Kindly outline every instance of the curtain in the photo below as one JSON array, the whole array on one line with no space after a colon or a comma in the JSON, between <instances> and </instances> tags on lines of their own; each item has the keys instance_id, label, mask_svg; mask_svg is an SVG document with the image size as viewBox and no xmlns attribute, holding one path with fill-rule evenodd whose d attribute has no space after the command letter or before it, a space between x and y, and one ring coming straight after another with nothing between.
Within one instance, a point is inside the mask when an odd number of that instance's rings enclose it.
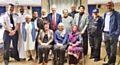
<instances>
[{"instance_id":1,"label":"curtain","mask_svg":"<svg viewBox=\"0 0 120 65\"><path fill-rule=\"evenodd\" d=\"M77 8L76 9L77 11L79 4L80 6L80 0L49 0L49 12L51 12L51 8L52 4L55 4L57 7L57 13L63 14L62 13L63 9L68 9L69 12L71 12L71 6L72 4L76 4Z\"/></svg>"}]
</instances>

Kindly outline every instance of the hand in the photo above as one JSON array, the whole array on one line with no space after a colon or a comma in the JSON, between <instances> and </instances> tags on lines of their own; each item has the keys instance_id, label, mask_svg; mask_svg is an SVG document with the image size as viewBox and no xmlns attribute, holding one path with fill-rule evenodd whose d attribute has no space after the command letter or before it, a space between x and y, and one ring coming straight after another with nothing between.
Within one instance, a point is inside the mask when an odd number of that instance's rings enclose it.
<instances>
[{"instance_id":1,"label":"hand","mask_svg":"<svg viewBox=\"0 0 120 65\"><path fill-rule=\"evenodd\" d=\"M79 32L82 34L84 34L84 32Z\"/></svg>"},{"instance_id":2,"label":"hand","mask_svg":"<svg viewBox=\"0 0 120 65\"><path fill-rule=\"evenodd\" d=\"M60 43L57 43L57 46L60 47Z\"/></svg>"},{"instance_id":3,"label":"hand","mask_svg":"<svg viewBox=\"0 0 120 65\"><path fill-rule=\"evenodd\" d=\"M73 47L77 46L75 45L77 44L72 44Z\"/></svg>"},{"instance_id":4,"label":"hand","mask_svg":"<svg viewBox=\"0 0 120 65\"><path fill-rule=\"evenodd\" d=\"M60 47L64 45L62 44L60 44Z\"/></svg>"},{"instance_id":5,"label":"hand","mask_svg":"<svg viewBox=\"0 0 120 65\"><path fill-rule=\"evenodd\" d=\"M39 28L36 28L36 31L39 31Z\"/></svg>"},{"instance_id":6,"label":"hand","mask_svg":"<svg viewBox=\"0 0 120 65\"><path fill-rule=\"evenodd\" d=\"M9 36L11 36L15 35L15 31L10 31Z\"/></svg>"}]
</instances>

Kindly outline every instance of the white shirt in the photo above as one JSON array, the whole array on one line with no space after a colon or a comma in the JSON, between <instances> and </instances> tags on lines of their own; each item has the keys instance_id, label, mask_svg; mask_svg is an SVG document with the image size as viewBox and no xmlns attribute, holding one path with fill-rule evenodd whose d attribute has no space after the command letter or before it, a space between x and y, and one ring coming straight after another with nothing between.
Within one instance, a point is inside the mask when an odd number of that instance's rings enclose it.
<instances>
[{"instance_id":1,"label":"white shirt","mask_svg":"<svg viewBox=\"0 0 120 65\"><path fill-rule=\"evenodd\" d=\"M22 13L18 13L20 20L21 24L23 22L25 22L25 17L27 14L26 13L20 14Z\"/></svg>"},{"instance_id":2,"label":"white shirt","mask_svg":"<svg viewBox=\"0 0 120 65\"><path fill-rule=\"evenodd\" d=\"M36 29L37 27L37 23L38 19L37 17L34 21L35 27Z\"/></svg>"},{"instance_id":3,"label":"white shirt","mask_svg":"<svg viewBox=\"0 0 120 65\"><path fill-rule=\"evenodd\" d=\"M106 15L105 20L105 24L104 31L109 31L110 21L110 17L112 14L112 12L107 12Z\"/></svg>"},{"instance_id":4,"label":"white shirt","mask_svg":"<svg viewBox=\"0 0 120 65\"><path fill-rule=\"evenodd\" d=\"M6 26L10 29L12 29L13 26L10 21L10 13L6 12L2 17L2 22L6 23ZM18 14L13 13L12 15L13 17L15 27L17 23L20 23Z\"/></svg>"}]
</instances>

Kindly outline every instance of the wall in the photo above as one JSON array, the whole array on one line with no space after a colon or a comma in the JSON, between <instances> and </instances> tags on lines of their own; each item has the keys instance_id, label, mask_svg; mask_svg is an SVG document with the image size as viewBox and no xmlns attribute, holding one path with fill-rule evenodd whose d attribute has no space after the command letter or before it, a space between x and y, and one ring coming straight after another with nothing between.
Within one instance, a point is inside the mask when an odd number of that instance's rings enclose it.
<instances>
[{"instance_id":1,"label":"wall","mask_svg":"<svg viewBox=\"0 0 120 65\"><path fill-rule=\"evenodd\" d=\"M81 2L83 3L81 4L85 6L85 11L88 12L88 0L82 0Z\"/></svg>"},{"instance_id":2,"label":"wall","mask_svg":"<svg viewBox=\"0 0 120 65\"><path fill-rule=\"evenodd\" d=\"M96 9L97 7L100 11L100 13L98 13L102 16L104 16L104 12L105 13L107 9L106 10L106 6L107 5L103 4L102 3L101 8L98 8L98 5L96 5ZM120 12L120 6L119 8L120 4L115 4L114 9Z\"/></svg>"}]
</instances>

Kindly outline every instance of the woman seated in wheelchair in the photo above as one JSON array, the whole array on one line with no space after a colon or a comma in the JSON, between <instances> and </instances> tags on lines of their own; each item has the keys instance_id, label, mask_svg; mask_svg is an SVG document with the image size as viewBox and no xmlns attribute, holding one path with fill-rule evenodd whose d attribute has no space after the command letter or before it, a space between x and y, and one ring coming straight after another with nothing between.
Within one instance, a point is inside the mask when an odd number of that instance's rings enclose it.
<instances>
[{"instance_id":1,"label":"woman seated in wheelchair","mask_svg":"<svg viewBox=\"0 0 120 65\"><path fill-rule=\"evenodd\" d=\"M68 49L69 61L69 65L77 65L77 64L82 57L82 51L81 53L82 49L82 43L83 39L81 35L78 30L78 26L77 25L73 25L71 31L69 35L69 45Z\"/></svg>"},{"instance_id":2,"label":"woman seated in wheelchair","mask_svg":"<svg viewBox=\"0 0 120 65\"><path fill-rule=\"evenodd\" d=\"M38 47L38 54L39 60L39 64L43 65L47 65L49 52L52 47L51 43L53 42L54 35L53 31L49 29L49 22L47 21L43 21L44 23L44 29L42 30L40 30L39 34L38 39L37 39L39 44Z\"/></svg>"},{"instance_id":3,"label":"woman seated in wheelchair","mask_svg":"<svg viewBox=\"0 0 120 65\"><path fill-rule=\"evenodd\" d=\"M55 44L54 47L54 56L53 65L64 65L65 56L65 52L68 45L67 43L68 37L68 31L64 29L64 24L63 23L59 23L58 26L58 30L55 31L54 36L54 40Z\"/></svg>"}]
</instances>

